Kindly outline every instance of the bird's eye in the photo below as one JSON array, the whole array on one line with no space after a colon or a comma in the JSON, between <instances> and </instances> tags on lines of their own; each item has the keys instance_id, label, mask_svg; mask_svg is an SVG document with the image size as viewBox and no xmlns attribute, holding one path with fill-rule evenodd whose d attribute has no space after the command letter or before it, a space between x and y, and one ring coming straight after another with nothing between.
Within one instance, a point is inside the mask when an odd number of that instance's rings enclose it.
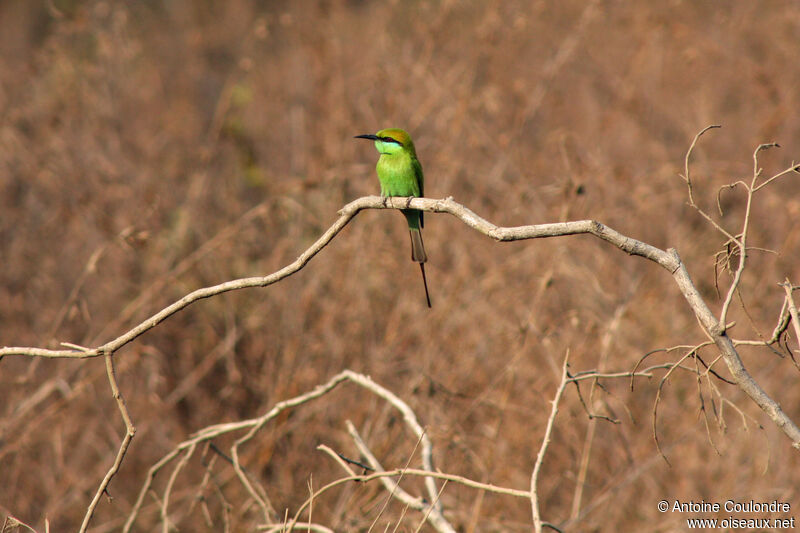
<instances>
[{"instance_id":1,"label":"bird's eye","mask_svg":"<svg viewBox=\"0 0 800 533\"><path fill-rule=\"evenodd\" d=\"M389 142L397 144L401 146L402 146L402 143L395 139L387 136L388 137L383 137L380 139L384 142Z\"/></svg>"}]
</instances>

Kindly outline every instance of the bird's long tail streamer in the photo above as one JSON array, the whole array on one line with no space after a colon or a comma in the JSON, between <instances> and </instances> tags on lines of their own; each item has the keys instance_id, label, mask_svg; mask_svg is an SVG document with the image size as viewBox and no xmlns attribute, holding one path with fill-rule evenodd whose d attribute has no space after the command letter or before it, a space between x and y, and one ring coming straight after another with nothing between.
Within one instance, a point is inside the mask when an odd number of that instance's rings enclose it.
<instances>
[{"instance_id":1,"label":"bird's long tail streamer","mask_svg":"<svg viewBox=\"0 0 800 533\"><path fill-rule=\"evenodd\" d=\"M428 289L425 271L424 267L424 263L421 262L417 264L419 264L421 271L424 285L427 304L428 308L432 307Z\"/></svg>"}]
</instances>

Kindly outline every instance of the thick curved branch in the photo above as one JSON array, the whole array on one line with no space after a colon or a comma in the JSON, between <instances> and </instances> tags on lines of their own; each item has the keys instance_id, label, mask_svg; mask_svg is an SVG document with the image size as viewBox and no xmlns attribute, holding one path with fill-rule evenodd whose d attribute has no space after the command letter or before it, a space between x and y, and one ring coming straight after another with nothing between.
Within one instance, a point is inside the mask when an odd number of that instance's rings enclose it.
<instances>
[{"instance_id":1,"label":"thick curved branch","mask_svg":"<svg viewBox=\"0 0 800 533\"><path fill-rule=\"evenodd\" d=\"M792 441L794 446L800 450L800 429L766 393L746 370L732 341L698 292L676 250L670 248L666 251L624 235L595 220L588 220L509 227L496 226L450 198L436 200L425 198L383 198L376 196L366 196L350 202L339 211L340 216L324 234L292 263L267 276L244 278L196 290L163 309L122 335L100 347L81 350L52 350L37 348L3 347L0 351L0 357L7 355L19 355L62 358L84 358L113 353L169 317L196 301L230 291L254 287L265 287L283 279L300 270L318 253L363 209L408 208L451 214L472 228L498 241L509 241L583 234L591 234L615 246L624 252L651 260L666 269L672 276L703 328L719 349L738 386L755 402Z\"/></svg>"},{"instance_id":2,"label":"thick curved branch","mask_svg":"<svg viewBox=\"0 0 800 533\"><path fill-rule=\"evenodd\" d=\"M293 262L274 273L261 277L242 278L195 290L179 300L164 308L120 336L99 347L83 348L72 345L73 349L54 350L30 347L0 347L0 356L13 355L53 358L88 358L113 353L173 315L197 301L227 292L248 288L263 287L273 284L299 271L318 253L363 209L403 208L411 207L434 212L443 212L452 214L474 229L498 241L509 241L580 234L592 234L611 243L632 255L637 255L653 260L673 272L679 265L669 254L655 247L628 237L598 222L590 220L511 227L502 227L492 224L449 197L440 201L424 198L392 198L386 199L376 196L366 196L358 199L348 204L339 211L340 216L328 230Z\"/></svg>"}]
</instances>

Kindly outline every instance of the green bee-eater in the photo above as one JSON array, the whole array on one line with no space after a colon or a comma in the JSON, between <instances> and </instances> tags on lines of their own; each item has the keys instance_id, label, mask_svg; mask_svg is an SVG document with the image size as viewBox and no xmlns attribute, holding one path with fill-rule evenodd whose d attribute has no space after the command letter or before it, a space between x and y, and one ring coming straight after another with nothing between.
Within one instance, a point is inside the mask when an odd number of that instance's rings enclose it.
<instances>
[{"instance_id":1,"label":"green bee-eater","mask_svg":"<svg viewBox=\"0 0 800 533\"><path fill-rule=\"evenodd\" d=\"M376 168L381 187L381 196L385 198L393 196L410 197L424 197L424 181L422 167L417 157L414 145L409 134L401 129L391 128L378 131L375 135L368 134L355 136L359 138L373 140L376 148L380 155ZM425 252L421 235L421 229L424 225L423 212L413 209L402 209L407 220L411 238L412 260L418 263L421 269L428 307L431 307L424 267L427 257Z\"/></svg>"}]
</instances>

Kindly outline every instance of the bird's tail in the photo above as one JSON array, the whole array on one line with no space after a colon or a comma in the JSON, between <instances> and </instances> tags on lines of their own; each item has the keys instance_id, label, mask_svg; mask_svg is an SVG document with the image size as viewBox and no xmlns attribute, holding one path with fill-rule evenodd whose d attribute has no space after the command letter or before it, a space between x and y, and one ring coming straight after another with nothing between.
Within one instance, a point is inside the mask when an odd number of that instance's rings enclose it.
<instances>
[{"instance_id":1,"label":"bird's tail","mask_svg":"<svg viewBox=\"0 0 800 533\"><path fill-rule=\"evenodd\" d=\"M428 290L427 283L424 266L424 263L420 262L419 265L421 270L425 291L426 295L426 299L428 308L432 307L430 298Z\"/></svg>"},{"instance_id":2,"label":"bird's tail","mask_svg":"<svg viewBox=\"0 0 800 533\"><path fill-rule=\"evenodd\" d=\"M424 265L427 260L427 256L425 252L420 229L418 228L411 228L410 232L412 251L412 260L419 264L421 271L426 295L426 299L428 307L432 307L428 289Z\"/></svg>"},{"instance_id":3,"label":"bird's tail","mask_svg":"<svg viewBox=\"0 0 800 533\"><path fill-rule=\"evenodd\" d=\"M412 260L419 263L425 263L427 260L427 256L425 252L420 229L418 228L411 228L410 231L412 254Z\"/></svg>"}]
</instances>

